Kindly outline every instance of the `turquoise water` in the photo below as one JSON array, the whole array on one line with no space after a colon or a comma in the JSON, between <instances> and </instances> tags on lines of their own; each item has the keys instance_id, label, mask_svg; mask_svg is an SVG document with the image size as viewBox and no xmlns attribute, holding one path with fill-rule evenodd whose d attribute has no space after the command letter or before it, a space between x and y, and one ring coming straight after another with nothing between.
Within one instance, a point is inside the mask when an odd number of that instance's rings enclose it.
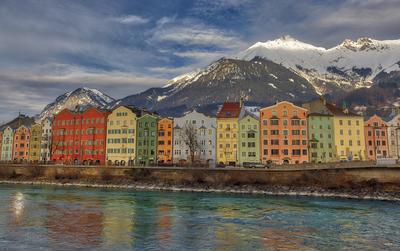
<instances>
[{"instance_id":1,"label":"turquoise water","mask_svg":"<svg viewBox=\"0 0 400 251\"><path fill-rule=\"evenodd\" d=\"M286 197L170 192L155 192L74 188L21 186L0 185L0 249L23 250L73 250L77 249L88 250L272 250L280 249L287 250L400 250L400 204L392 202L346 200L297 197Z\"/></svg>"}]
</instances>

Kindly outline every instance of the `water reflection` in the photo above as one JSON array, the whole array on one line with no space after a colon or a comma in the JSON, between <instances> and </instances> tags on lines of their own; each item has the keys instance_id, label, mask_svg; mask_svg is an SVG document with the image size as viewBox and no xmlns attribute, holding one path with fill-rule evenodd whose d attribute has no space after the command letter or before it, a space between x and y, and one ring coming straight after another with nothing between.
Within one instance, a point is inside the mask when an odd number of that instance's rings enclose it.
<instances>
[{"instance_id":1,"label":"water reflection","mask_svg":"<svg viewBox=\"0 0 400 251\"><path fill-rule=\"evenodd\" d=\"M46 208L48 215L45 226L49 233L49 237L53 248L58 249L64 246L80 247L85 246L93 248L100 247L102 243L103 219L104 216L101 210L92 206L82 206L76 207L73 205L62 205L60 206L56 204L47 204Z\"/></svg>"},{"instance_id":2,"label":"water reflection","mask_svg":"<svg viewBox=\"0 0 400 251\"><path fill-rule=\"evenodd\" d=\"M20 192L17 192L13 197L11 205L12 205L11 212L12 210L13 218L13 224L18 225L21 223L23 217L25 205L25 201L24 194Z\"/></svg>"},{"instance_id":3,"label":"water reflection","mask_svg":"<svg viewBox=\"0 0 400 251\"><path fill-rule=\"evenodd\" d=\"M135 205L133 201L125 200L107 200L103 208L104 213L103 218L103 235L104 243L107 248L111 248L117 246L124 249L132 249L134 242L134 237L132 234L135 230L135 224L134 220L135 216Z\"/></svg>"},{"instance_id":4,"label":"water reflection","mask_svg":"<svg viewBox=\"0 0 400 251\"><path fill-rule=\"evenodd\" d=\"M172 207L171 205L167 204L160 203L157 208L156 214L157 213L156 223L157 227L156 232L156 237L160 247L162 247L166 248L170 246L170 243L173 229L172 228L172 220L173 220L170 214Z\"/></svg>"},{"instance_id":5,"label":"water reflection","mask_svg":"<svg viewBox=\"0 0 400 251\"><path fill-rule=\"evenodd\" d=\"M18 250L32 249L75 250L241 250L338 250L346 249L373 250L400 250L400 208L398 203L387 203L372 201L327 200L323 199L221 195L186 193L149 192L85 189L75 189L28 187L9 187L0 185L0 249L7 247Z\"/></svg>"}]
</instances>

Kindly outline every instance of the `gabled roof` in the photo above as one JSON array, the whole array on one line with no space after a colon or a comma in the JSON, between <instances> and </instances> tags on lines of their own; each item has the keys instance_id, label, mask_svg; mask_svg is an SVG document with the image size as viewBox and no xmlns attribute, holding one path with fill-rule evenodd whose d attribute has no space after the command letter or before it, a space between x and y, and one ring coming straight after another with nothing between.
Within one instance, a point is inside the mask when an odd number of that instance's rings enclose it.
<instances>
[{"instance_id":1,"label":"gabled roof","mask_svg":"<svg viewBox=\"0 0 400 251\"><path fill-rule=\"evenodd\" d=\"M338 107L333 104L326 102L325 106L333 115L338 116L355 116L359 117L360 116L348 110L342 109Z\"/></svg>"},{"instance_id":2,"label":"gabled roof","mask_svg":"<svg viewBox=\"0 0 400 251\"><path fill-rule=\"evenodd\" d=\"M244 114L241 119L246 118L244 117L249 116L257 120L259 120L259 117L253 113L250 112L246 110Z\"/></svg>"},{"instance_id":3,"label":"gabled roof","mask_svg":"<svg viewBox=\"0 0 400 251\"><path fill-rule=\"evenodd\" d=\"M241 109L240 102L225 102L221 108L218 112L216 117L219 118L238 118L240 115Z\"/></svg>"},{"instance_id":4,"label":"gabled roof","mask_svg":"<svg viewBox=\"0 0 400 251\"><path fill-rule=\"evenodd\" d=\"M303 107L299 106L298 106L288 101L279 101L281 102L277 102L276 104L266 107L261 108L260 111L267 109L271 109L271 108L279 106L285 104L296 107L296 108L306 111L307 111L309 110Z\"/></svg>"},{"instance_id":5,"label":"gabled roof","mask_svg":"<svg viewBox=\"0 0 400 251\"><path fill-rule=\"evenodd\" d=\"M141 116L143 112L144 111L136 107L128 105L120 105L116 106L109 111L112 112L117 109L121 107L127 108L128 109L134 113L137 115L135 116Z\"/></svg>"},{"instance_id":6,"label":"gabled roof","mask_svg":"<svg viewBox=\"0 0 400 251\"><path fill-rule=\"evenodd\" d=\"M23 125L27 127L29 127L33 124L35 123L33 118L32 118L22 114L18 116L18 117L11 121L1 126L0 125L0 130L2 130L2 131L9 126L10 128L14 130Z\"/></svg>"}]
</instances>

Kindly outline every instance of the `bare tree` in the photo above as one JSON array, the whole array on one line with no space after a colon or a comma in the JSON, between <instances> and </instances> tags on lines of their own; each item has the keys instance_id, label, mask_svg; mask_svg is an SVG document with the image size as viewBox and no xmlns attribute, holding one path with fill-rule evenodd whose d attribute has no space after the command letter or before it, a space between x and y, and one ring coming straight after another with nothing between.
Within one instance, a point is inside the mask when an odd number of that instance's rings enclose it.
<instances>
[{"instance_id":1,"label":"bare tree","mask_svg":"<svg viewBox=\"0 0 400 251\"><path fill-rule=\"evenodd\" d=\"M189 152L191 163L192 164L194 163L195 157L196 152L199 152L200 148L200 145L197 132L197 129L193 124L189 123L182 128L181 135L182 142L189 148Z\"/></svg>"}]
</instances>

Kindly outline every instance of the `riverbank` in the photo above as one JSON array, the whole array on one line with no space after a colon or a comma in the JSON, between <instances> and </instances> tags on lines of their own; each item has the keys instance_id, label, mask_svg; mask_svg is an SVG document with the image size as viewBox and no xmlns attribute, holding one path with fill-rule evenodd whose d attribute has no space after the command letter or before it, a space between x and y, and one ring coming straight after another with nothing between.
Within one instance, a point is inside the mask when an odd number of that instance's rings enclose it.
<instances>
[{"instance_id":1,"label":"riverbank","mask_svg":"<svg viewBox=\"0 0 400 251\"><path fill-rule=\"evenodd\" d=\"M400 201L400 166L375 166L362 163L363 165L338 164L307 166L298 165L281 169L246 169L234 168L228 169L157 167L127 167L67 166L9 165L0 165L0 182L4 184L20 184L43 185L72 186L129 189L174 191L197 192L234 193L276 195L307 196L330 197L357 199L367 199Z\"/></svg>"},{"instance_id":2,"label":"riverbank","mask_svg":"<svg viewBox=\"0 0 400 251\"><path fill-rule=\"evenodd\" d=\"M87 181L83 182L69 181L51 181L17 180L0 180L0 184L17 185L48 186L71 187L99 188L110 189L126 189L149 191L193 192L208 193L246 194L276 196L303 196L312 197L333 198L350 199L369 200L392 201L400 202L400 192L385 192L369 188L347 189L323 189L316 187L301 187L279 186L243 185L245 186L225 186L211 187L207 185L196 184L190 185L174 185L164 184L140 183L131 184L127 181L120 180L119 182L98 182Z\"/></svg>"}]
</instances>

